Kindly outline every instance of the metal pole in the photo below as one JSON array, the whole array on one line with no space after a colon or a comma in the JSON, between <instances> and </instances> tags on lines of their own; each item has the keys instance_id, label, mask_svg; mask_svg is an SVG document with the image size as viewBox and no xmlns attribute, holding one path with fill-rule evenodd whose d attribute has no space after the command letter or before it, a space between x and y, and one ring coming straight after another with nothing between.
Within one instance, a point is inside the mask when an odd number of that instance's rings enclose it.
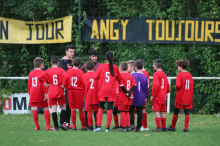
<instances>
[{"instance_id":1,"label":"metal pole","mask_svg":"<svg viewBox=\"0 0 220 146\"><path fill-rule=\"evenodd\" d=\"M167 94L168 98L167 99L167 113L170 113L170 100L171 86L171 79L168 79L168 81L170 85L170 93Z\"/></svg>"},{"instance_id":2,"label":"metal pole","mask_svg":"<svg viewBox=\"0 0 220 146\"><path fill-rule=\"evenodd\" d=\"M82 44L81 43L81 30L80 26L81 20L81 0L78 0L78 28L79 38L79 42L80 48ZM79 58L81 54L79 51ZM81 50L80 49L80 51L81 51Z\"/></svg>"}]
</instances>

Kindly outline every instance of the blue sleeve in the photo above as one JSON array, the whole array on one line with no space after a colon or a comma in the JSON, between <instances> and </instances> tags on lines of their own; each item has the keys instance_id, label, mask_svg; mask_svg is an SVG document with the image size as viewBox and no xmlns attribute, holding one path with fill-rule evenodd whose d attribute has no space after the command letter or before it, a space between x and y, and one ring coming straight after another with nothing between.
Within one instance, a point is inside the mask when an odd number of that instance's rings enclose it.
<instances>
[{"instance_id":1,"label":"blue sleeve","mask_svg":"<svg viewBox=\"0 0 220 146\"><path fill-rule=\"evenodd\" d=\"M65 70L66 72L68 70L67 63L67 61L63 59L60 61L60 64L61 68Z\"/></svg>"}]
</instances>

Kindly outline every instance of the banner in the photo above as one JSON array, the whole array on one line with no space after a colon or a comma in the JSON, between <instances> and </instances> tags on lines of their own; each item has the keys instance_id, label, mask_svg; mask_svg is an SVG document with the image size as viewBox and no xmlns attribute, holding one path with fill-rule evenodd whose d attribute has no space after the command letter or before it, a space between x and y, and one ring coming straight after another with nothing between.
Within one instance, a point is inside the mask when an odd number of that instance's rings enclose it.
<instances>
[{"instance_id":1,"label":"banner","mask_svg":"<svg viewBox=\"0 0 220 146\"><path fill-rule=\"evenodd\" d=\"M53 20L43 21L38 21L34 22L30 21L23 21L11 19L0 17L0 43L4 43L23 44L35 44L56 43L60 43L71 42L72 30L72 16L68 16L66 17L65 17Z\"/></svg>"},{"instance_id":2,"label":"banner","mask_svg":"<svg viewBox=\"0 0 220 146\"><path fill-rule=\"evenodd\" d=\"M8 98L4 101L4 106L3 108L4 114L24 114L31 113L31 108L29 106L29 94L27 93L21 93L17 94L14 94L8 97L7 96L3 96ZM57 109L58 112L61 112L60 106L58 106ZM50 113L52 113L51 107L50 109L49 107Z\"/></svg>"},{"instance_id":3,"label":"banner","mask_svg":"<svg viewBox=\"0 0 220 146\"><path fill-rule=\"evenodd\" d=\"M204 19L196 18L180 20L161 20L151 19L144 17L133 17L121 19L119 20L115 17L87 17L84 21L83 41L114 43L158 43L181 44L199 44L216 45L220 45L220 20Z\"/></svg>"}]
</instances>

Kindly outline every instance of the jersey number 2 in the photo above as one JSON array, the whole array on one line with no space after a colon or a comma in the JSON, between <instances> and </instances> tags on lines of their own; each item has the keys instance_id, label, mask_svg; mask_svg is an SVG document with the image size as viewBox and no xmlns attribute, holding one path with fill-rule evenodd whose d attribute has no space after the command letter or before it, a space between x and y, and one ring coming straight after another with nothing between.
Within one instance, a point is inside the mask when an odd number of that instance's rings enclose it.
<instances>
[{"instance_id":1,"label":"jersey number 2","mask_svg":"<svg viewBox=\"0 0 220 146\"><path fill-rule=\"evenodd\" d=\"M93 84L94 84L94 80L92 79L90 79L91 84L90 85L90 89L94 89Z\"/></svg>"}]
</instances>

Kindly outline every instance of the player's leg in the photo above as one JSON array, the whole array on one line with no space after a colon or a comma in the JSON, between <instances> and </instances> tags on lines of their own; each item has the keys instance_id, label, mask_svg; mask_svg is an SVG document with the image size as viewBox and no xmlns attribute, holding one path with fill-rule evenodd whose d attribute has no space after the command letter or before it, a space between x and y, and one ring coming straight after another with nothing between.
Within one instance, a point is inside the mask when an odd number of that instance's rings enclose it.
<instances>
[{"instance_id":1,"label":"player's leg","mask_svg":"<svg viewBox=\"0 0 220 146\"><path fill-rule=\"evenodd\" d=\"M143 112L142 116L143 116L142 122L142 126L140 130L141 131L149 131L147 124L147 115L145 107L143 107L142 114Z\"/></svg>"},{"instance_id":2,"label":"player's leg","mask_svg":"<svg viewBox=\"0 0 220 146\"><path fill-rule=\"evenodd\" d=\"M167 127L167 130L171 131L175 131L176 121L177 123L179 110L178 108L174 108L174 113L172 118L172 122L171 126Z\"/></svg>"},{"instance_id":3,"label":"player's leg","mask_svg":"<svg viewBox=\"0 0 220 146\"><path fill-rule=\"evenodd\" d=\"M68 130L66 126L65 127L64 122L66 122L66 107L65 98L63 98L64 102L65 103L60 105L59 103L60 107L61 111L60 115L60 119L61 123L60 122L59 127L65 131ZM59 102L59 100L57 101Z\"/></svg>"},{"instance_id":4,"label":"player's leg","mask_svg":"<svg viewBox=\"0 0 220 146\"><path fill-rule=\"evenodd\" d=\"M97 128L93 131L97 132L101 131L101 124L103 115L104 107L105 102L103 101L99 101L99 106L97 120Z\"/></svg>"},{"instance_id":5,"label":"player's leg","mask_svg":"<svg viewBox=\"0 0 220 146\"><path fill-rule=\"evenodd\" d=\"M188 128L189 124L190 117L189 113L189 109L184 109L185 117L185 122L183 131L185 132L189 132Z\"/></svg>"},{"instance_id":6,"label":"player's leg","mask_svg":"<svg viewBox=\"0 0 220 146\"><path fill-rule=\"evenodd\" d=\"M69 106L68 95L68 90L65 89L65 94L66 108L66 125L68 129L71 129L72 128L70 124L71 110ZM61 123L61 122L60 121L60 123Z\"/></svg>"},{"instance_id":7,"label":"player's leg","mask_svg":"<svg viewBox=\"0 0 220 146\"><path fill-rule=\"evenodd\" d=\"M79 117L81 122L81 126L82 126L81 130L87 130L86 127L85 123L86 125L85 114L85 113L83 109L79 109Z\"/></svg>"},{"instance_id":8,"label":"player's leg","mask_svg":"<svg viewBox=\"0 0 220 146\"><path fill-rule=\"evenodd\" d=\"M166 126L166 116L165 112L160 112L161 117L162 131L166 132L167 131Z\"/></svg>"},{"instance_id":9,"label":"player's leg","mask_svg":"<svg viewBox=\"0 0 220 146\"><path fill-rule=\"evenodd\" d=\"M127 132L127 130L126 123L127 125L126 120L126 111L127 105L118 104L120 105L118 105L118 109L120 112L120 122L121 128L117 131L122 132Z\"/></svg>"},{"instance_id":10,"label":"player's leg","mask_svg":"<svg viewBox=\"0 0 220 146\"><path fill-rule=\"evenodd\" d=\"M157 128L158 129L155 129L151 132L161 132L162 131L161 126L161 121L160 112L158 111L154 111L155 116L155 120Z\"/></svg>"},{"instance_id":11,"label":"player's leg","mask_svg":"<svg viewBox=\"0 0 220 146\"><path fill-rule=\"evenodd\" d=\"M54 130L54 129L50 124L50 116L49 107L45 107L43 108L44 112L44 117L46 124L46 130Z\"/></svg>"},{"instance_id":12,"label":"player's leg","mask_svg":"<svg viewBox=\"0 0 220 146\"><path fill-rule=\"evenodd\" d=\"M93 123L92 112L91 108L87 110L87 114L88 124L89 129L88 127L89 131L93 131ZM92 106L91 104L90 106Z\"/></svg>"},{"instance_id":13,"label":"player's leg","mask_svg":"<svg viewBox=\"0 0 220 146\"><path fill-rule=\"evenodd\" d=\"M112 101L108 101L107 104L107 119L106 132L110 132L109 127L110 129L112 117L113 107L114 102Z\"/></svg>"},{"instance_id":14,"label":"player's leg","mask_svg":"<svg viewBox=\"0 0 220 146\"><path fill-rule=\"evenodd\" d=\"M52 117L55 129L55 131L58 131L59 130L57 118L57 105L53 105L51 106L52 110Z\"/></svg>"},{"instance_id":15,"label":"player's leg","mask_svg":"<svg viewBox=\"0 0 220 146\"><path fill-rule=\"evenodd\" d=\"M129 110L130 118L130 124L132 131L135 127L134 122L134 113L133 115L135 107L134 105L131 105Z\"/></svg>"},{"instance_id":16,"label":"player's leg","mask_svg":"<svg viewBox=\"0 0 220 146\"><path fill-rule=\"evenodd\" d=\"M137 123L136 132L140 132L140 130L142 122L142 112L143 106L136 106L137 115L138 115L137 119Z\"/></svg>"},{"instance_id":17,"label":"player's leg","mask_svg":"<svg viewBox=\"0 0 220 146\"><path fill-rule=\"evenodd\" d=\"M71 109L71 118L73 126L72 125L72 130L76 130L77 129L76 126L76 109Z\"/></svg>"},{"instance_id":18,"label":"player's leg","mask_svg":"<svg viewBox=\"0 0 220 146\"><path fill-rule=\"evenodd\" d=\"M118 114L118 107L114 107L113 109L113 113L114 119L115 127L111 128L114 129L118 129L119 128L118 117L117 112Z\"/></svg>"},{"instance_id":19,"label":"player's leg","mask_svg":"<svg viewBox=\"0 0 220 146\"><path fill-rule=\"evenodd\" d=\"M32 106L32 115L35 125L35 130L40 130L39 124L38 121L38 110L37 106Z\"/></svg>"},{"instance_id":20,"label":"player's leg","mask_svg":"<svg viewBox=\"0 0 220 146\"><path fill-rule=\"evenodd\" d=\"M86 128L86 124L85 126L86 122L84 108L84 104L83 91L81 90L74 90L73 93L74 93L74 97L76 102L75 106L77 107L75 108L79 110L79 118L81 122L81 126L82 126L81 130L87 130Z\"/></svg>"},{"instance_id":21,"label":"player's leg","mask_svg":"<svg viewBox=\"0 0 220 146\"><path fill-rule=\"evenodd\" d=\"M97 129L97 117L98 111L94 111L93 114L95 121L96 125L95 126Z\"/></svg>"}]
</instances>

